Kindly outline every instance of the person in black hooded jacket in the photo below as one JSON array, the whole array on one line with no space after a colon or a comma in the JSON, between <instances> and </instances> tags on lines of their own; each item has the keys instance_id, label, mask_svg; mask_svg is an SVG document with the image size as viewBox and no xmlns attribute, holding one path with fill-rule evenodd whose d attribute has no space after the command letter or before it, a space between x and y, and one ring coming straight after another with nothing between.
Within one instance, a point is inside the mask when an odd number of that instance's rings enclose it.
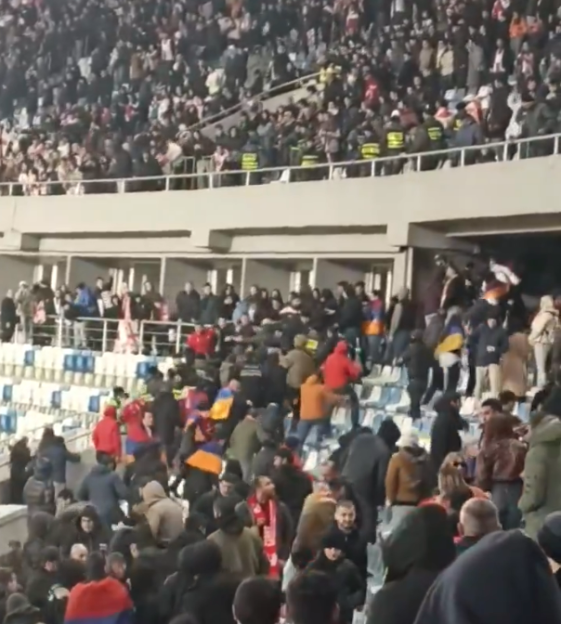
<instances>
[{"instance_id":1,"label":"person in black hooded jacket","mask_svg":"<svg viewBox=\"0 0 561 624\"><path fill-rule=\"evenodd\" d=\"M168 578L161 589L158 600L160 620L167 623L175 616L186 613L192 615L198 624L234 624L232 609L234 596L241 579L231 574L221 572L222 559L219 547L211 541L203 541L183 548L178 557L178 571Z\"/></svg>"},{"instance_id":2,"label":"person in black hooded jacket","mask_svg":"<svg viewBox=\"0 0 561 624\"><path fill-rule=\"evenodd\" d=\"M292 518L293 526L297 527L305 499L313 490L309 476L294 464L294 454L287 448L281 448L276 451L274 459L274 468L271 474L271 478L274 484L278 499L285 504Z\"/></svg>"},{"instance_id":3,"label":"person in black hooded jacket","mask_svg":"<svg viewBox=\"0 0 561 624\"><path fill-rule=\"evenodd\" d=\"M10 449L10 504L23 504L23 489L28 478L27 469L31 460L31 452L28 445L28 439L24 437L14 444Z\"/></svg>"},{"instance_id":4,"label":"person in black hooded jacket","mask_svg":"<svg viewBox=\"0 0 561 624\"><path fill-rule=\"evenodd\" d=\"M154 480L158 481L167 493L169 489L168 482L169 477L167 468L161 457L161 448L159 443L152 443L140 446L133 452L134 461L126 466L123 477L123 481L126 487L130 488L130 496L129 503L135 504L141 501L140 497L139 488L148 482Z\"/></svg>"},{"instance_id":5,"label":"person in black hooded jacket","mask_svg":"<svg viewBox=\"0 0 561 624\"><path fill-rule=\"evenodd\" d=\"M370 542L375 542L378 513L378 508L385 503L385 477L392 450L400 436L400 430L391 418L383 421L377 434L366 428L352 441L345 463L342 467L341 474L351 485L354 493L358 499L361 518L361 535Z\"/></svg>"},{"instance_id":6,"label":"person in black hooded jacket","mask_svg":"<svg viewBox=\"0 0 561 624\"><path fill-rule=\"evenodd\" d=\"M287 394L287 369L281 366L279 362L279 355L277 352L267 353L265 362L262 366L263 382L265 386L264 395L264 404L268 405L272 403L282 406Z\"/></svg>"},{"instance_id":7,"label":"person in black hooded jacket","mask_svg":"<svg viewBox=\"0 0 561 624\"><path fill-rule=\"evenodd\" d=\"M546 556L534 541L519 530L494 532L484 537L474 546L457 558L455 562L442 573L428 591L414 624L494 624L501 622L512 624L558 624L561 620L561 596Z\"/></svg>"},{"instance_id":8,"label":"person in black hooded jacket","mask_svg":"<svg viewBox=\"0 0 561 624\"><path fill-rule=\"evenodd\" d=\"M383 587L375 594L369 606L367 624L413 624L420 606L427 591L442 570L455 560L455 550L452 531L445 510L436 504L415 509L403 519L396 529L382 545L383 560L387 571Z\"/></svg>"},{"instance_id":9,"label":"person in black hooded jacket","mask_svg":"<svg viewBox=\"0 0 561 624\"><path fill-rule=\"evenodd\" d=\"M181 427L181 414L179 404L175 398L171 389L166 388L161 390L152 403L151 411L153 412L155 430L157 438L161 441L164 446L166 454L168 466L171 466L177 450L176 445L176 433Z\"/></svg>"},{"instance_id":10,"label":"person in black hooded jacket","mask_svg":"<svg viewBox=\"0 0 561 624\"><path fill-rule=\"evenodd\" d=\"M38 569L40 565L41 555L44 548L51 544L50 538L55 520L53 516L45 512L36 512L30 519L28 523L28 537L23 546L23 556L24 570L26 574L30 571Z\"/></svg>"},{"instance_id":11,"label":"person in black hooded jacket","mask_svg":"<svg viewBox=\"0 0 561 624\"><path fill-rule=\"evenodd\" d=\"M460 435L460 431L466 428L466 422L459 414L460 396L455 393L452 394L444 394L436 403L435 408L437 415L433 423L431 434L430 453L433 464L435 470L438 471L448 453L455 452L459 452L462 448L462 441Z\"/></svg>"},{"instance_id":12,"label":"person in black hooded jacket","mask_svg":"<svg viewBox=\"0 0 561 624\"><path fill-rule=\"evenodd\" d=\"M333 579L337 594L337 600L339 608L339 624L348 624L352 623L354 610L364 605L366 594L366 582L357 567L349 560L345 558L344 553L345 544L343 534L336 528L332 528L322 539L322 548L316 557L307 567L308 571L324 572Z\"/></svg>"},{"instance_id":13,"label":"person in black hooded jacket","mask_svg":"<svg viewBox=\"0 0 561 624\"><path fill-rule=\"evenodd\" d=\"M100 545L109 546L111 534L102 524L99 515L93 506L87 506L82 510L69 530L62 546L62 553L67 556L74 544L82 544L87 548L89 553L100 550Z\"/></svg>"}]
</instances>

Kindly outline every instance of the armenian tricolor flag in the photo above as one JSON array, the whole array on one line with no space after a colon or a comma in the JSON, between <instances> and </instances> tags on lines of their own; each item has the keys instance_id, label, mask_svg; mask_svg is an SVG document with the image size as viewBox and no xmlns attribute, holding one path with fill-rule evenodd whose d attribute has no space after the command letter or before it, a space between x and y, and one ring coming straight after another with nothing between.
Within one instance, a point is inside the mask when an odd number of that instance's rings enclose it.
<instances>
[{"instance_id":1,"label":"armenian tricolor flag","mask_svg":"<svg viewBox=\"0 0 561 624\"><path fill-rule=\"evenodd\" d=\"M185 460L186 465L193 467L202 471L218 475L222 472L222 456L223 450L221 444L213 439L215 428L214 421L210 418L208 413L199 412L191 414L188 418L186 428L186 434L192 434L192 445L193 451Z\"/></svg>"},{"instance_id":2,"label":"armenian tricolor flag","mask_svg":"<svg viewBox=\"0 0 561 624\"><path fill-rule=\"evenodd\" d=\"M209 417L214 421L222 421L227 419L230 413L231 406L233 402L234 398L232 390L228 388L222 388L218 393L209 413Z\"/></svg>"},{"instance_id":3,"label":"armenian tricolor flag","mask_svg":"<svg viewBox=\"0 0 561 624\"><path fill-rule=\"evenodd\" d=\"M449 353L462 349L464 342L464 330L460 319L452 318L445 328L443 337L437 347L436 346L435 355L437 356L444 353Z\"/></svg>"}]
</instances>

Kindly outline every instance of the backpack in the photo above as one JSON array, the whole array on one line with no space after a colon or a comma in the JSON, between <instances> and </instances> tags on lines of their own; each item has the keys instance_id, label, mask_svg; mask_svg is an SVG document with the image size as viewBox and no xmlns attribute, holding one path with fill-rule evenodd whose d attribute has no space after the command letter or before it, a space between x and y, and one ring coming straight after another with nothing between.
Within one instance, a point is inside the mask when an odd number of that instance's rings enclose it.
<instances>
[{"instance_id":1,"label":"backpack","mask_svg":"<svg viewBox=\"0 0 561 624\"><path fill-rule=\"evenodd\" d=\"M427 452L425 450L419 457L414 458L413 465L414 471L411 483L412 488L417 494L420 500L430 497L433 493L436 482L436 477L431 458Z\"/></svg>"}]
</instances>

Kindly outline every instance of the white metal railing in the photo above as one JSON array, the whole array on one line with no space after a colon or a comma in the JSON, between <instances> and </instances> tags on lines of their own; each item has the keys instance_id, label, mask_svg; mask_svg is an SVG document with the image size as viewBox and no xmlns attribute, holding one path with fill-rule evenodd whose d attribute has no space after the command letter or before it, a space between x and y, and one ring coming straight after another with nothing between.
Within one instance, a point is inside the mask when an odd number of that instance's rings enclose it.
<instances>
[{"instance_id":1,"label":"white metal railing","mask_svg":"<svg viewBox=\"0 0 561 624\"><path fill-rule=\"evenodd\" d=\"M420 171L425 159L438 159L438 166L449 160L455 168L476 164L478 156L484 152L494 151L498 161L506 161L519 158L559 155L561 148L561 134L550 135L490 143L467 147L451 148L420 153L381 157L376 159L321 163L308 166L287 166L263 168L251 171L238 170L224 171L200 172L188 174L119 179L79 180L80 191L77 195L90 192L97 194L148 191L163 191L186 190L173 188L176 180L191 180L193 189L212 189L216 188L267 184L274 181L285 182L297 182L341 179L348 168L352 167L360 171L355 177L372 177L382 175L393 175L397 172L392 164L409 165L409 170ZM0 195L15 195L15 188L21 188L21 184L14 182L0 184ZM49 195L48 186L59 187L63 184L59 181L41 181L40 185L46 189L44 195ZM539 149L540 145L545 153L521 154L519 148ZM141 188L147 183L153 183L153 189ZM515 154L509 153L514 149Z\"/></svg>"},{"instance_id":2,"label":"white metal railing","mask_svg":"<svg viewBox=\"0 0 561 624\"><path fill-rule=\"evenodd\" d=\"M291 87L295 88L299 86L303 86L313 79L320 77L321 72L314 72L302 76L293 80L265 90L255 96L250 98L250 101L255 102L264 103L267 99L283 93ZM232 115L244 111L247 106L247 101L242 101L220 112L205 118L194 124L188 127L188 130L203 130L209 126L220 123Z\"/></svg>"},{"instance_id":3,"label":"white metal railing","mask_svg":"<svg viewBox=\"0 0 561 624\"><path fill-rule=\"evenodd\" d=\"M135 320L112 319L95 317L80 317L71 321L57 315L57 317L48 317L44 323L34 323L28 330L30 334L24 334L21 327L15 332L14 341L39 346L53 346L100 352L132 353L163 354L179 353L186 342L187 336L194 331L195 324L179 321Z\"/></svg>"}]
</instances>

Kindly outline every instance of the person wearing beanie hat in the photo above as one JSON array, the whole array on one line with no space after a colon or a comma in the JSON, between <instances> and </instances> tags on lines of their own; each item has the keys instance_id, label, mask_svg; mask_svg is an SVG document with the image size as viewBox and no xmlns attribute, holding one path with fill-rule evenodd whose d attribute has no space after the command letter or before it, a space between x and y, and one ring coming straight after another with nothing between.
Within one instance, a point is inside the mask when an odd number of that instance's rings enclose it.
<instances>
[{"instance_id":1,"label":"person wearing beanie hat","mask_svg":"<svg viewBox=\"0 0 561 624\"><path fill-rule=\"evenodd\" d=\"M117 408L113 405L107 405L104 409L102 417L95 427L92 435L92 439L96 453L102 453L112 458L118 463L121 458L122 450L120 430L117 415Z\"/></svg>"},{"instance_id":2,"label":"person wearing beanie hat","mask_svg":"<svg viewBox=\"0 0 561 624\"><path fill-rule=\"evenodd\" d=\"M482 397L485 381L489 384L491 393L497 398L501 388L500 362L502 357L508 350L509 345L506 330L498 323L498 310L490 309L486 322L474 330L471 337L474 345L476 345L475 352L476 382L473 396L479 401Z\"/></svg>"},{"instance_id":3,"label":"person wearing beanie hat","mask_svg":"<svg viewBox=\"0 0 561 624\"><path fill-rule=\"evenodd\" d=\"M364 605L366 596L366 582L356 565L344 556L345 544L345 537L342 531L336 527L332 527L323 537L321 541L321 549L315 558L308 566L306 570L326 573L332 580L336 589L340 614L339 623L344 624L352 624L354 610Z\"/></svg>"},{"instance_id":4,"label":"person wearing beanie hat","mask_svg":"<svg viewBox=\"0 0 561 624\"><path fill-rule=\"evenodd\" d=\"M557 583L561 590L561 511L552 513L547 516L543 525L538 532L537 539L539 545L548 558Z\"/></svg>"}]
</instances>

